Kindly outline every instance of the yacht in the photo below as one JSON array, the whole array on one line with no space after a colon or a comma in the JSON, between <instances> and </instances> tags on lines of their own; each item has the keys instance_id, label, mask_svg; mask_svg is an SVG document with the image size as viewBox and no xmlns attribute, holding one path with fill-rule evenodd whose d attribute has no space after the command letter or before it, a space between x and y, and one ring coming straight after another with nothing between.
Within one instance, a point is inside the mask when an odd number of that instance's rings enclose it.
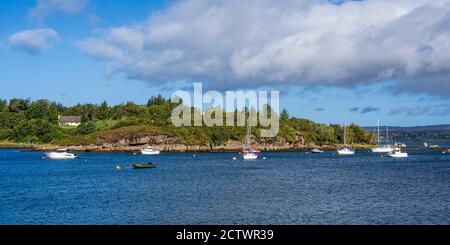
<instances>
[{"instance_id":1,"label":"yacht","mask_svg":"<svg viewBox=\"0 0 450 245\"><path fill-rule=\"evenodd\" d=\"M347 137L347 135L346 130L347 132L346 121L344 124L344 145L343 149L341 149L337 151L339 155L352 155L356 152L352 149L352 147L346 145Z\"/></svg>"},{"instance_id":2,"label":"yacht","mask_svg":"<svg viewBox=\"0 0 450 245\"><path fill-rule=\"evenodd\" d=\"M401 149L399 147L395 147L392 152L388 154L389 157L396 158L406 158L408 157L408 153L404 152L401 152Z\"/></svg>"},{"instance_id":3,"label":"yacht","mask_svg":"<svg viewBox=\"0 0 450 245\"><path fill-rule=\"evenodd\" d=\"M242 152L243 154L243 159L246 160L255 160L259 157L258 156L259 151L255 149L250 147L250 142L251 130L250 126L247 127L246 140L246 149Z\"/></svg>"},{"instance_id":4,"label":"yacht","mask_svg":"<svg viewBox=\"0 0 450 245\"><path fill-rule=\"evenodd\" d=\"M352 147L346 146L343 147L345 148L338 150L338 154L341 155L353 155L355 152Z\"/></svg>"},{"instance_id":5,"label":"yacht","mask_svg":"<svg viewBox=\"0 0 450 245\"><path fill-rule=\"evenodd\" d=\"M426 142L423 143L426 148L439 148L439 145L435 144L429 144Z\"/></svg>"},{"instance_id":6,"label":"yacht","mask_svg":"<svg viewBox=\"0 0 450 245\"><path fill-rule=\"evenodd\" d=\"M388 144L380 144L380 123L378 119L377 124L377 147L373 148L372 147L372 152L377 153L388 153L393 151L393 148ZM388 128L386 125L386 142L388 142Z\"/></svg>"},{"instance_id":7,"label":"yacht","mask_svg":"<svg viewBox=\"0 0 450 245\"><path fill-rule=\"evenodd\" d=\"M150 146L146 146L142 149L141 150L141 154L144 155L155 155L160 154L160 151L159 150L155 150L151 147Z\"/></svg>"},{"instance_id":8,"label":"yacht","mask_svg":"<svg viewBox=\"0 0 450 245\"><path fill-rule=\"evenodd\" d=\"M50 159L74 159L79 157L76 154L68 152L68 150L66 149L58 149L58 150L51 152L46 153L46 157Z\"/></svg>"},{"instance_id":9,"label":"yacht","mask_svg":"<svg viewBox=\"0 0 450 245\"><path fill-rule=\"evenodd\" d=\"M255 152L251 151L244 151L243 158L245 160L256 160L258 156Z\"/></svg>"},{"instance_id":10,"label":"yacht","mask_svg":"<svg viewBox=\"0 0 450 245\"><path fill-rule=\"evenodd\" d=\"M322 153L325 151L321 150L320 150L316 148L314 149L313 150L312 148L311 153Z\"/></svg>"}]
</instances>

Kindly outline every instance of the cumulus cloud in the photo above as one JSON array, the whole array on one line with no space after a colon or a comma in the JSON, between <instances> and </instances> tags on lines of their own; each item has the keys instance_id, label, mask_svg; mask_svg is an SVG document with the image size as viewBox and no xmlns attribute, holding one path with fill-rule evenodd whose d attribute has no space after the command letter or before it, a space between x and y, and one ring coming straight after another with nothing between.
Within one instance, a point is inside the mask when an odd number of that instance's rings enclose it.
<instances>
[{"instance_id":1,"label":"cumulus cloud","mask_svg":"<svg viewBox=\"0 0 450 245\"><path fill-rule=\"evenodd\" d=\"M78 13L86 7L88 0L38 0L36 6L29 11L28 15L29 19L41 21L50 15L59 12L70 14L74 14Z\"/></svg>"},{"instance_id":2,"label":"cumulus cloud","mask_svg":"<svg viewBox=\"0 0 450 245\"><path fill-rule=\"evenodd\" d=\"M450 27L450 0L396 0L339 1L338 5L322 0L251 1L225 0L187 0L173 3L165 10L152 15L146 20L131 26L123 26L104 30L79 42L79 48L89 55L107 62L112 72L122 73L131 78L157 84L180 80L200 80L212 86L232 87L297 85L310 86L351 86L364 85L390 80L395 82L394 91L450 96Z\"/></svg>"},{"instance_id":3,"label":"cumulus cloud","mask_svg":"<svg viewBox=\"0 0 450 245\"><path fill-rule=\"evenodd\" d=\"M31 54L39 54L45 51L50 48L53 43L59 39L58 33L52 29L35 29L31 30L26 30L22 31L12 34L9 38L9 44L16 48L21 49Z\"/></svg>"}]
</instances>

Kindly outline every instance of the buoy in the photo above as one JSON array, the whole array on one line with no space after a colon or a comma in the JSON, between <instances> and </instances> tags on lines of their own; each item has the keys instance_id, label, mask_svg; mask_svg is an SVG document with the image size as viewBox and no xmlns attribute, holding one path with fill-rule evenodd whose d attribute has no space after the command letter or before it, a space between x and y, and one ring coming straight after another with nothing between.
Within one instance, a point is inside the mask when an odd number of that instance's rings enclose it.
<instances>
[{"instance_id":1,"label":"buoy","mask_svg":"<svg viewBox=\"0 0 450 245\"><path fill-rule=\"evenodd\" d=\"M263 157L263 160L267 159L265 158L267 157Z\"/></svg>"},{"instance_id":2,"label":"buoy","mask_svg":"<svg viewBox=\"0 0 450 245\"><path fill-rule=\"evenodd\" d=\"M193 157L197 156L195 155L194 153Z\"/></svg>"},{"instance_id":3,"label":"buoy","mask_svg":"<svg viewBox=\"0 0 450 245\"><path fill-rule=\"evenodd\" d=\"M234 160L236 160L236 157L231 158Z\"/></svg>"},{"instance_id":4,"label":"buoy","mask_svg":"<svg viewBox=\"0 0 450 245\"><path fill-rule=\"evenodd\" d=\"M117 171L121 170L121 168L118 164L115 168Z\"/></svg>"},{"instance_id":5,"label":"buoy","mask_svg":"<svg viewBox=\"0 0 450 245\"><path fill-rule=\"evenodd\" d=\"M133 155L136 155L138 153L134 152Z\"/></svg>"}]
</instances>

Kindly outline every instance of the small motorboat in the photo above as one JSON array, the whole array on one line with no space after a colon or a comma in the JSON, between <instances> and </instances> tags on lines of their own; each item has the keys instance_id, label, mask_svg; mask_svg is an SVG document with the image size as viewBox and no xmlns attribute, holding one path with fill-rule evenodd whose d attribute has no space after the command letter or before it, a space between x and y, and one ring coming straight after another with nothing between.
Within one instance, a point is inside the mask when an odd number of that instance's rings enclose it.
<instances>
[{"instance_id":1,"label":"small motorboat","mask_svg":"<svg viewBox=\"0 0 450 245\"><path fill-rule=\"evenodd\" d=\"M439 148L439 145L435 144L430 144L427 142L422 143L424 144L425 148Z\"/></svg>"},{"instance_id":2,"label":"small motorboat","mask_svg":"<svg viewBox=\"0 0 450 245\"><path fill-rule=\"evenodd\" d=\"M390 157L395 158L406 158L408 157L408 153L404 152L401 152L401 149L399 147L395 147L393 151L387 155Z\"/></svg>"},{"instance_id":3,"label":"small motorboat","mask_svg":"<svg viewBox=\"0 0 450 245\"><path fill-rule=\"evenodd\" d=\"M320 150L316 148L314 149L313 150L312 148L311 153L317 153L315 154L319 153L323 153L325 151L321 150Z\"/></svg>"},{"instance_id":4,"label":"small motorboat","mask_svg":"<svg viewBox=\"0 0 450 245\"><path fill-rule=\"evenodd\" d=\"M156 150L149 146L145 146L142 150L141 148L141 154L144 155L156 155L160 154L160 151L158 150Z\"/></svg>"},{"instance_id":5,"label":"small motorboat","mask_svg":"<svg viewBox=\"0 0 450 245\"><path fill-rule=\"evenodd\" d=\"M66 149L58 149L58 150L51 152L46 153L46 158L53 159L73 159L78 158L78 155L77 155L73 153L68 152L68 150Z\"/></svg>"},{"instance_id":6,"label":"small motorboat","mask_svg":"<svg viewBox=\"0 0 450 245\"><path fill-rule=\"evenodd\" d=\"M350 147L349 146L345 146L344 148L337 151L339 155L354 155L355 151Z\"/></svg>"},{"instance_id":7,"label":"small motorboat","mask_svg":"<svg viewBox=\"0 0 450 245\"><path fill-rule=\"evenodd\" d=\"M151 162L147 163L138 163L132 164L132 167L135 169L141 169L152 168L156 168L156 165Z\"/></svg>"}]
</instances>

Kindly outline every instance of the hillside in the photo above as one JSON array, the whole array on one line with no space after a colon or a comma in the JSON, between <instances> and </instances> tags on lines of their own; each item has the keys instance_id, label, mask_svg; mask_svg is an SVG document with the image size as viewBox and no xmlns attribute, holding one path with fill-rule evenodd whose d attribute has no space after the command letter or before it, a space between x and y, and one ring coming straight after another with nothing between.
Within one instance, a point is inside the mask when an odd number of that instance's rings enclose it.
<instances>
[{"instance_id":1,"label":"hillside","mask_svg":"<svg viewBox=\"0 0 450 245\"><path fill-rule=\"evenodd\" d=\"M171 124L170 117L172 110L176 105L160 96L150 98L146 105L138 105L132 102L118 105L110 106L105 102L100 105L86 104L69 107L45 100L32 101L19 99L13 99L9 101L0 100L0 141L11 143L33 144L38 146L53 147L65 146L76 147L86 150L135 150L146 144L150 144L166 150L182 151L191 150L234 150L242 148L247 128L238 126L188 127L175 127ZM252 143L266 150L292 150L318 146L330 148L342 142L343 128L338 125L331 125L319 124L306 119L290 117L288 111L284 110L279 116L280 128L278 136L271 138L260 138L260 131L265 128L259 125L252 127ZM348 127L349 144L366 145L370 143L370 134L353 124ZM81 126L60 126L57 119L61 116L81 116ZM224 118L230 114L222 111ZM248 118L248 109L244 113ZM191 108L192 114L196 111Z\"/></svg>"}]
</instances>

